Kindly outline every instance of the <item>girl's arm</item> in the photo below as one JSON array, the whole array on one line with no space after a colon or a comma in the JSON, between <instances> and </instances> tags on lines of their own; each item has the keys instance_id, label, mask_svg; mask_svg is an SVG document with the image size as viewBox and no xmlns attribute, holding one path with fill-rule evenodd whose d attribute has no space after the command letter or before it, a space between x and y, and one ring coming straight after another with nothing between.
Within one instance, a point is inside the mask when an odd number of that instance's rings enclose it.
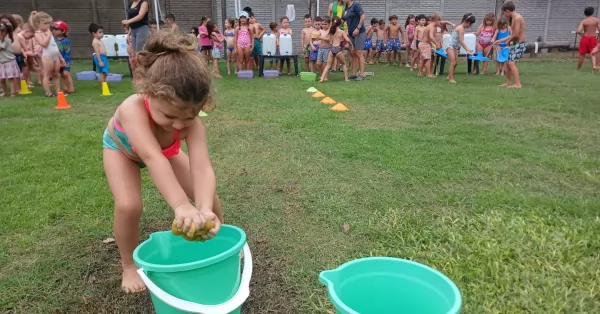
<instances>
[{"instance_id":1,"label":"girl's arm","mask_svg":"<svg viewBox=\"0 0 600 314\"><path fill-rule=\"evenodd\" d=\"M441 23L446 25L450 25L454 30L456 27L456 25L454 23L447 21L442 21Z\"/></svg>"},{"instance_id":2,"label":"girl's arm","mask_svg":"<svg viewBox=\"0 0 600 314\"><path fill-rule=\"evenodd\" d=\"M148 4L147 2L143 2L140 8L138 15L130 19L122 21L122 24L127 25L131 24L132 23L141 21L148 12Z\"/></svg>"},{"instance_id":3,"label":"girl's arm","mask_svg":"<svg viewBox=\"0 0 600 314\"><path fill-rule=\"evenodd\" d=\"M497 41L498 30L495 30L495 31L492 38L492 41L495 45L496 39Z\"/></svg>"},{"instance_id":4,"label":"girl's arm","mask_svg":"<svg viewBox=\"0 0 600 314\"><path fill-rule=\"evenodd\" d=\"M479 37L481 32L483 29L484 25L482 23L478 28L475 33L476 36Z\"/></svg>"},{"instance_id":5,"label":"girl's arm","mask_svg":"<svg viewBox=\"0 0 600 314\"><path fill-rule=\"evenodd\" d=\"M39 31L36 31L34 37L36 41L37 41L39 45L45 48L48 47L50 39L50 37L48 36L46 36L46 34Z\"/></svg>"},{"instance_id":6,"label":"girl's arm","mask_svg":"<svg viewBox=\"0 0 600 314\"><path fill-rule=\"evenodd\" d=\"M398 26L400 26L399 29L401 44L404 42L404 33L403 29L401 25Z\"/></svg>"},{"instance_id":7,"label":"girl's arm","mask_svg":"<svg viewBox=\"0 0 600 314\"><path fill-rule=\"evenodd\" d=\"M195 206L202 212L212 212L214 204L214 197L216 193L216 177L210 159L208 149L205 129L198 117L195 122L190 128L186 137L186 142L188 146L190 165L192 176Z\"/></svg>"},{"instance_id":8,"label":"girl's arm","mask_svg":"<svg viewBox=\"0 0 600 314\"><path fill-rule=\"evenodd\" d=\"M200 26L198 30L199 31L199 35L202 37L208 37L208 29L206 32L200 29L202 28Z\"/></svg>"},{"instance_id":9,"label":"girl's arm","mask_svg":"<svg viewBox=\"0 0 600 314\"><path fill-rule=\"evenodd\" d=\"M238 49L237 48L238 33L238 29L235 29L234 34L234 40L233 42L234 50Z\"/></svg>"},{"instance_id":10,"label":"girl's arm","mask_svg":"<svg viewBox=\"0 0 600 314\"><path fill-rule=\"evenodd\" d=\"M464 36L465 32L464 29L460 29L458 30L459 34L459 41L461 45L465 50L467 53L468 54L472 54L472 51L469 49L464 41Z\"/></svg>"},{"instance_id":11,"label":"girl's arm","mask_svg":"<svg viewBox=\"0 0 600 314\"><path fill-rule=\"evenodd\" d=\"M348 34L344 31L343 30L342 35L344 39L349 45L352 49L353 48L352 45L352 43L348 36Z\"/></svg>"},{"instance_id":12,"label":"girl's arm","mask_svg":"<svg viewBox=\"0 0 600 314\"><path fill-rule=\"evenodd\" d=\"M162 154L162 150L151 129L147 114L141 105L136 103L142 101L139 96L132 96L125 100L123 104L119 109L119 120L131 143L136 148L136 152L141 159L147 166L150 174L160 193L164 196L166 201L173 209L190 204L188 197L179 183L167 158Z\"/></svg>"}]
</instances>

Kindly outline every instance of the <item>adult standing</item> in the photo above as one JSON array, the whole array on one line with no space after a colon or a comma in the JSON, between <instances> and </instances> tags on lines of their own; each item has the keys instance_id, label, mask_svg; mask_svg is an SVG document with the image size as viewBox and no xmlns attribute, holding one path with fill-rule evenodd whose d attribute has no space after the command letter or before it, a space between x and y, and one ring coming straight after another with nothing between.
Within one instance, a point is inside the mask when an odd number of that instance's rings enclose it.
<instances>
[{"instance_id":1,"label":"adult standing","mask_svg":"<svg viewBox=\"0 0 600 314\"><path fill-rule=\"evenodd\" d=\"M349 76L350 79L354 79L360 81L364 80L365 72L365 59L363 53L366 37L366 28L364 27L364 23L366 16L361 6L358 2L351 0L344 0L347 7L344 19L347 23L349 37L352 43L352 47L350 53L352 61L352 75ZM360 72L356 72L358 66Z\"/></svg>"},{"instance_id":2,"label":"adult standing","mask_svg":"<svg viewBox=\"0 0 600 314\"><path fill-rule=\"evenodd\" d=\"M124 25L128 25L130 29L131 35L131 43L133 48L135 52L141 51L143 48L149 34L148 12L149 8L147 0L133 0L130 4L127 13L127 20L123 20L122 23Z\"/></svg>"}]
</instances>

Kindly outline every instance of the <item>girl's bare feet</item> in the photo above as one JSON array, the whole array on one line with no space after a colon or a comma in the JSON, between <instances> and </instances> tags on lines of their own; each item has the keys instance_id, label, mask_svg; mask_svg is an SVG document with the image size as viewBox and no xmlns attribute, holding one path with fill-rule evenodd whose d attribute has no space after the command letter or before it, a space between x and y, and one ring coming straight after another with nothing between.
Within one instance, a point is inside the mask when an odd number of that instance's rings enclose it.
<instances>
[{"instance_id":1,"label":"girl's bare feet","mask_svg":"<svg viewBox=\"0 0 600 314\"><path fill-rule=\"evenodd\" d=\"M427 75L428 78L436 78L436 76L434 75Z\"/></svg>"},{"instance_id":2,"label":"girl's bare feet","mask_svg":"<svg viewBox=\"0 0 600 314\"><path fill-rule=\"evenodd\" d=\"M454 80L449 80L449 83L454 84L456 84L456 81Z\"/></svg>"},{"instance_id":3,"label":"girl's bare feet","mask_svg":"<svg viewBox=\"0 0 600 314\"><path fill-rule=\"evenodd\" d=\"M509 87L510 84L509 83L506 83L499 85L499 87Z\"/></svg>"},{"instance_id":4,"label":"girl's bare feet","mask_svg":"<svg viewBox=\"0 0 600 314\"><path fill-rule=\"evenodd\" d=\"M520 88L523 86L519 85L514 85L515 84L506 87L511 88Z\"/></svg>"},{"instance_id":5,"label":"girl's bare feet","mask_svg":"<svg viewBox=\"0 0 600 314\"><path fill-rule=\"evenodd\" d=\"M350 82L350 80L349 79L345 79L346 82Z\"/></svg>"},{"instance_id":6,"label":"girl's bare feet","mask_svg":"<svg viewBox=\"0 0 600 314\"><path fill-rule=\"evenodd\" d=\"M127 267L123 267L122 283L121 288L126 293L132 293L141 292L147 289L142 280L137 273L138 266L132 265Z\"/></svg>"}]
</instances>

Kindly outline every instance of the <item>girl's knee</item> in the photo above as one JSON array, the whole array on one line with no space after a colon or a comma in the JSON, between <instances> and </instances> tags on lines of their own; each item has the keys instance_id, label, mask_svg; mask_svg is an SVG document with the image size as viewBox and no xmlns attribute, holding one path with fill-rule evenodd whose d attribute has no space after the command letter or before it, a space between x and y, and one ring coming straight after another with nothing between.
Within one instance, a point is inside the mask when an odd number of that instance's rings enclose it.
<instances>
[{"instance_id":1,"label":"girl's knee","mask_svg":"<svg viewBox=\"0 0 600 314\"><path fill-rule=\"evenodd\" d=\"M115 200L115 212L118 212L123 214L141 216L142 212L143 206L142 202L139 200Z\"/></svg>"}]
</instances>

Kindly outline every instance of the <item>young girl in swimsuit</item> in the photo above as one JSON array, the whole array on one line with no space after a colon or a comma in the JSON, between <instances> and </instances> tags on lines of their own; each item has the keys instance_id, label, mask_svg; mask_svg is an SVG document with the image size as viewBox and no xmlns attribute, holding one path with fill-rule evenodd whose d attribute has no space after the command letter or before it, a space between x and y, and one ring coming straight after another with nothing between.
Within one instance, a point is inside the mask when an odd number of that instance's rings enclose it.
<instances>
[{"instance_id":1,"label":"young girl in swimsuit","mask_svg":"<svg viewBox=\"0 0 600 314\"><path fill-rule=\"evenodd\" d=\"M225 32L227 51L227 67L228 75L230 75L231 64L234 59L235 61L235 47L234 43L235 39L235 31L234 27L235 21L229 17L226 21L226 27ZM234 70L237 74L237 61L234 65L235 69Z\"/></svg>"},{"instance_id":2,"label":"young girl in swimsuit","mask_svg":"<svg viewBox=\"0 0 600 314\"><path fill-rule=\"evenodd\" d=\"M457 26L451 25L454 29L451 36L449 43L445 49L451 64L447 78L451 84L455 84L454 73L457 65L458 57L458 53L461 46L464 48L468 55L472 55L473 53L467 46L464 40L465 29L469 28L475 23L476 19L471 13L466 13L463 17L460 24Z\"/></svg>"},{"instance_id":3,"label":"young girl in swimsuit","mask_svg":"<svg viewBox=\"0 0 600 314\"><path fill-rule=\"evenodd\" d=\"M242 14L240 17L239 24L238 28L235 31L235 42L237 53L238 69L243 69L243 65L245 65L246 70L253 70L253 64L250 59L250 55L253 49L254 36L249 27L249 20L247 16Z\"/></svg>"},{"instance_id":4,"label":"young girl in swimsuit","mask_svg":"<svg viewBox=\"0 0 600 314\"><path fill-rule=\"evenodd\" d=\"M493 48L493 39L496 29L494 24L496 19L494 13L487 13L484 18L483 23L479 27L475 34L478 38L476 52L482 52L484 56L488 56ZM478 74L479 70L478 65L479 61L475 61L476 74L484 75L487 69L489 62L484 62L482 72Z\"/></svg>"},{"instance_id":5,"label":"young girl in swimsuit","mask_svg":"<svg viewBox=\"0 0 600 314\"><path fill-rule=\"evenodd\" d=\"M411 64L413 57L413 51L414 53L413 47L412 49L414 38L415 24L416 22L414 14L410 14L407 18L406 20L405 27L407 31L407 41L406 50L407 48L406 68L411 68Z\"/></svg>"},{"instance_id":6,"label":"young girl in swimsuit","mask_svg":"<svg viewBox=\"0 0 600 314\"><path fill-rule=\"evenodd\" d=\"M197 114L211 102L211 80L204 57L196 52L196 44L187 35L168 32L155 32L148 37L144 50L137 54L137 93L124 100L110 120L103 136L103 161L107 180L113 195L115 204L114 231L123 267L122 288L125 292L138 292L146 289L137 273L132 254L139 241L139 228L142 211L141 168L147 167L150 175L158 190L173 210L177 226L187 232L193 222L198 230L204 228L206 221L212 220L215 224L204 239L213 238L219 230L223 219L221 203L216 194L216 180L209 156L205 129ZM182 142L186 140L189 156L181 149Z\"/></svg>"},{"instance_id":7,"label":"young girl in swimsuit","mask_svg":"<svg viewBox=\"0 0 600 314\"><path fill-rule=\"evenodd\" d=\"M497 22L497 28L493 38L494 45L498 46L496 47L496 54L499 54L503 49L507 49L507 40L509 40L511 34L511 30L508 20L504 17L500 17ZM506 69L507 63L505 62L501 63L497 62L496 65L496 75L504 75Z\"/></svg>"},{"instance_id":8,"label":"young girl in swimsuit","mask_svg":"<svg viewBox=\"0 0 600 314\"><path fill-rule=\"evenodd\" d=\"M321 83L328 80L327 75L330 69L333 65L334 59L337 59L339 64L343 66L344 77L346 82L350 81L348 80L347 67L345 63L344 53L343 53L341 44L343 40L349 44L351 49L352 44L346 32L341 29L342 21L338 16L333 18L329 32L329 39L331 42L331 46L328 58L327 65L323 71L320 81ZM328 40L325 38L321 38L321 40Z\"/></svg>"},{"instance_id":9,"label":"young girl in swimsuit","mask_svg":"<svg viewBox=\"0 0 600 314\"><path fill-rule=\"evenodd\" d=\"M47 97L53 97L57 95L51 92L50 85L50 79L51 77L57 94L60 90L60 86L59 71L60 67L67 66L59 51L58 47L50 30L50 25L52 20L51 16L43 12L38 12L34 11L29 18L30 24L36 29L34 37L42 49L42 53L43 85Z\"/></svg>"}]
</instances>

